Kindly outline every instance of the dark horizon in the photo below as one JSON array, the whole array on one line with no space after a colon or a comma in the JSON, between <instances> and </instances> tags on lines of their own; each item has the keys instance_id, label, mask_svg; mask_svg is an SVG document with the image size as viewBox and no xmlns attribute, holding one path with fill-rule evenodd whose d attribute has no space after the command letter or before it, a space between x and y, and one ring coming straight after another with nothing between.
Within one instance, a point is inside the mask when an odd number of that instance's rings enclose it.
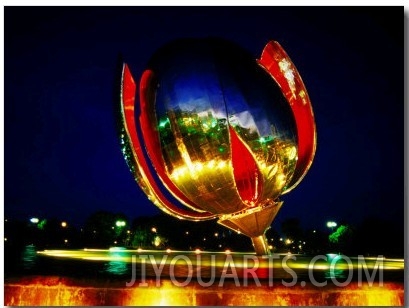
<instances>
[{"instance_id":1,"label":"dark horizon","mask_svg":"<svg viewBox=\"0 0 409 308\"><path fill-rule=\"evenodd\" d=\"M281 198L284 202L273 226L290 217L297 217L305 228L325 229L327 220L344 221L356 224L371 216L394 222L404 228L404 139L403 42L403 7L376 8L340 7L59 7L6 7L4 11L4 140L4 218L56 217L80 227L89 215L98 210L123 213L131 219L141 216L151 216L161 213L147 198L132 178L121 152L115 117L115 104L119 90L114 88L117 75L117 60L120 53L129 65L134 76L138 80L149 58L161 46L174 38L217 36L234 41L258 58L268 40L277 40L284 48L299 70L310 96L317 126L317 152L311 168L299 186ZM388 12L393 21L385 21Z\"/></svg>"}]
</instances>

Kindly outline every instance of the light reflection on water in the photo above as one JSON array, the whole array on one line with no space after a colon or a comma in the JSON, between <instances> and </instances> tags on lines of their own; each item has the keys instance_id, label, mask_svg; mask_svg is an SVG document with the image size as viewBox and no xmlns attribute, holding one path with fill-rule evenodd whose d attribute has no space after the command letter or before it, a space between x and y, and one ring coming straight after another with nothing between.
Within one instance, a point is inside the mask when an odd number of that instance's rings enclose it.
<instances>
[{"instance_id":1,"label":"light reflection on water","mask_svg":"<svg viewBox=\"0 0 409 308\"><path fill-rule=\"evenodd\" d=\"M29 269L33 268L36 264L37 258L37 254L36 247L33 245L26 245L23 250L21 260L22 258L22 264L24 269Z\"/></svg>"},{"instance_id":2,"label":"light reflection on water","mask_svg":"<svg viewBox=\"0 0 409 308\"><path fill-rule=\"evenodd\" d=\"M112 260L105 264L104 268L106 272L116 275L124 275L128 273L129 269L126 262L125 263L122 259L123 252L116 250L110 250L110 257Z\"/></svg>"},{"instance_id":3,"label":"light reflection on water","mask_svg":"<svg viewBox=\"0 0 409 308\"><path fill-rule=\"evenodd\" d=\"M260 279L291 279L295 276L308 280L313 273L314 277L328 280L334 278L347 280L353 273L352 279L356 279L356 272L362 270L362 266L371 273L379 273L381 268L392 273L396 272L403 273L404 263L402 259L387 259L382 257L359 259L334 254L330 254L312 257L311 256L282 254L262 257L257 257L252 253L239 253L227 254L219 252L203 252L199 254L186 251L171 251L173 252L146 250L129 250L119 247L107 249L60 250L47 250L38 252L45 262L52 259L61 263L71 263L77 260L77 266L81 267L82 263L94 265L100 272L116 276L129 276L133 274L138 276L155 277L159 267L161 277L186 277L190 276L204 278L221 277L227 273L241 277L245 275L249 276L249 268Z\"/></svg>"}]
</instances>

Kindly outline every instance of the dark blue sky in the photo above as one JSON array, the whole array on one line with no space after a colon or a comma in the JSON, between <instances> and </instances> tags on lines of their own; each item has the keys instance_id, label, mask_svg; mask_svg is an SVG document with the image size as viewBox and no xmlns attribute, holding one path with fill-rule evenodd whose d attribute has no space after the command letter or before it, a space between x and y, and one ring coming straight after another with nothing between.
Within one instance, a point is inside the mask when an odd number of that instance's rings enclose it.
<instances>
[{"instance_id":1,"label":"dark blue sky","mask_svg":"<svg viewBox=\"0 0 409 308\"><path fill-rule=\"evenodd\" d=\"M4 75L5 85L4 108L4 217L54 216L79 225L95 210L121 211L131 218L159 213L158 209L150 203L132 178L121 152L115 122L114 100L118 89L114 89L119 53L129 63L134 77L138 80L149 58L156 49L174 38L217 36L232 40L259 57L264 46L270 40L277 40L286 50L300 72L311 98L316 118L318 144L314 162L309 172L299 186L283 197L284 205L277 218L278 223L288 217L298 217L304 226L323 228L327 219L356 223L371 215L395 221L403 227L404 215L404 20L403 7L390 8L304 7L151 7L70 7L45 8L4 7Z\"/></svg>"}]
</instances>

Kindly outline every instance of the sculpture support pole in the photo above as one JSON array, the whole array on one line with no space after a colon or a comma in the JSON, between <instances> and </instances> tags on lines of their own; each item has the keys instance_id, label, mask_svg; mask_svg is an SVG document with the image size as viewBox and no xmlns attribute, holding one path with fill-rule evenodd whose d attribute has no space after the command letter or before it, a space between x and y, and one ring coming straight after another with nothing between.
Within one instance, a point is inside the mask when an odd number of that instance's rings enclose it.
<instances>
[{"instance_id":1,"label":"sculpture support pole","mask_svg":"<svg viewBox=\"0 0 409 308\"><path fill-rule=\"evenodd\" d=\"M256 255L260 256L265 255L270 255L270 251L268 247L267 240L264 234L259 236L253 237L251 238L256 254Z\"/></svg>"}]
</instances>

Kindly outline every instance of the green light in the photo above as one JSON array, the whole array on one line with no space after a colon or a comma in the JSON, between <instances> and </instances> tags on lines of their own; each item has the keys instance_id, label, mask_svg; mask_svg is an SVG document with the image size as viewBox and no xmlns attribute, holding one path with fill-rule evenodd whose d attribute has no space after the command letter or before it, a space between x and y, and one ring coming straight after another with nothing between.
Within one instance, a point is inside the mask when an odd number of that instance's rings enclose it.
<instances>
[{"instance_id":1,"label":"green light","mask_svg":"<svg viewBox=\"0 0 409 308\"><path fill-rule=\"evenodd\" d=\"M271 136L267 136L265 137L261 137L259 138L259 142L264 144L265 143L271 142L273 139L273 137Z\"/></svg>"},{"instance_id":2,"label":"green light","mask_svg":"<svg viewBox=\"0 0 409 308\"><path fill-rule=\"evenodd\" d=\"M169 119L167 117L166 119L159 122L159 126L160 128L164 128L168 123L170 123Z\"/></svg>"},{"instance_id":3,"label":"green light","mask_svg":"<svg viewBox=\"0 0 409 308\"><path fill-rule=\"evenodd\" d=\"M116 226L119 227L124 227L126 224L126 222L124 221L116 221Z\"/></svg>"},{"instance_id":4,"label":"green light","mask_svg":"<svg viewBox=\"0 0 409 308\"><path fill-rule=\"evenodd\" d=\"M344 225L342 225L338 227L336 231L329 235L329 241L333 243L337 243L339 242L341 237L346 235L351 231L349 227Z\"/></svg>"},{"instance_id":5,"label":"green light","mask_svg":"<svg viewBox=\"0 0 409 308\"><path fill-rule=\"evenodd\" d=\"M37 224L37 227L42 230L42 228L43 230L45 226L47 222L47 221L48 220L44 219L42 221Z\"/></svg>"}]
</instances>

